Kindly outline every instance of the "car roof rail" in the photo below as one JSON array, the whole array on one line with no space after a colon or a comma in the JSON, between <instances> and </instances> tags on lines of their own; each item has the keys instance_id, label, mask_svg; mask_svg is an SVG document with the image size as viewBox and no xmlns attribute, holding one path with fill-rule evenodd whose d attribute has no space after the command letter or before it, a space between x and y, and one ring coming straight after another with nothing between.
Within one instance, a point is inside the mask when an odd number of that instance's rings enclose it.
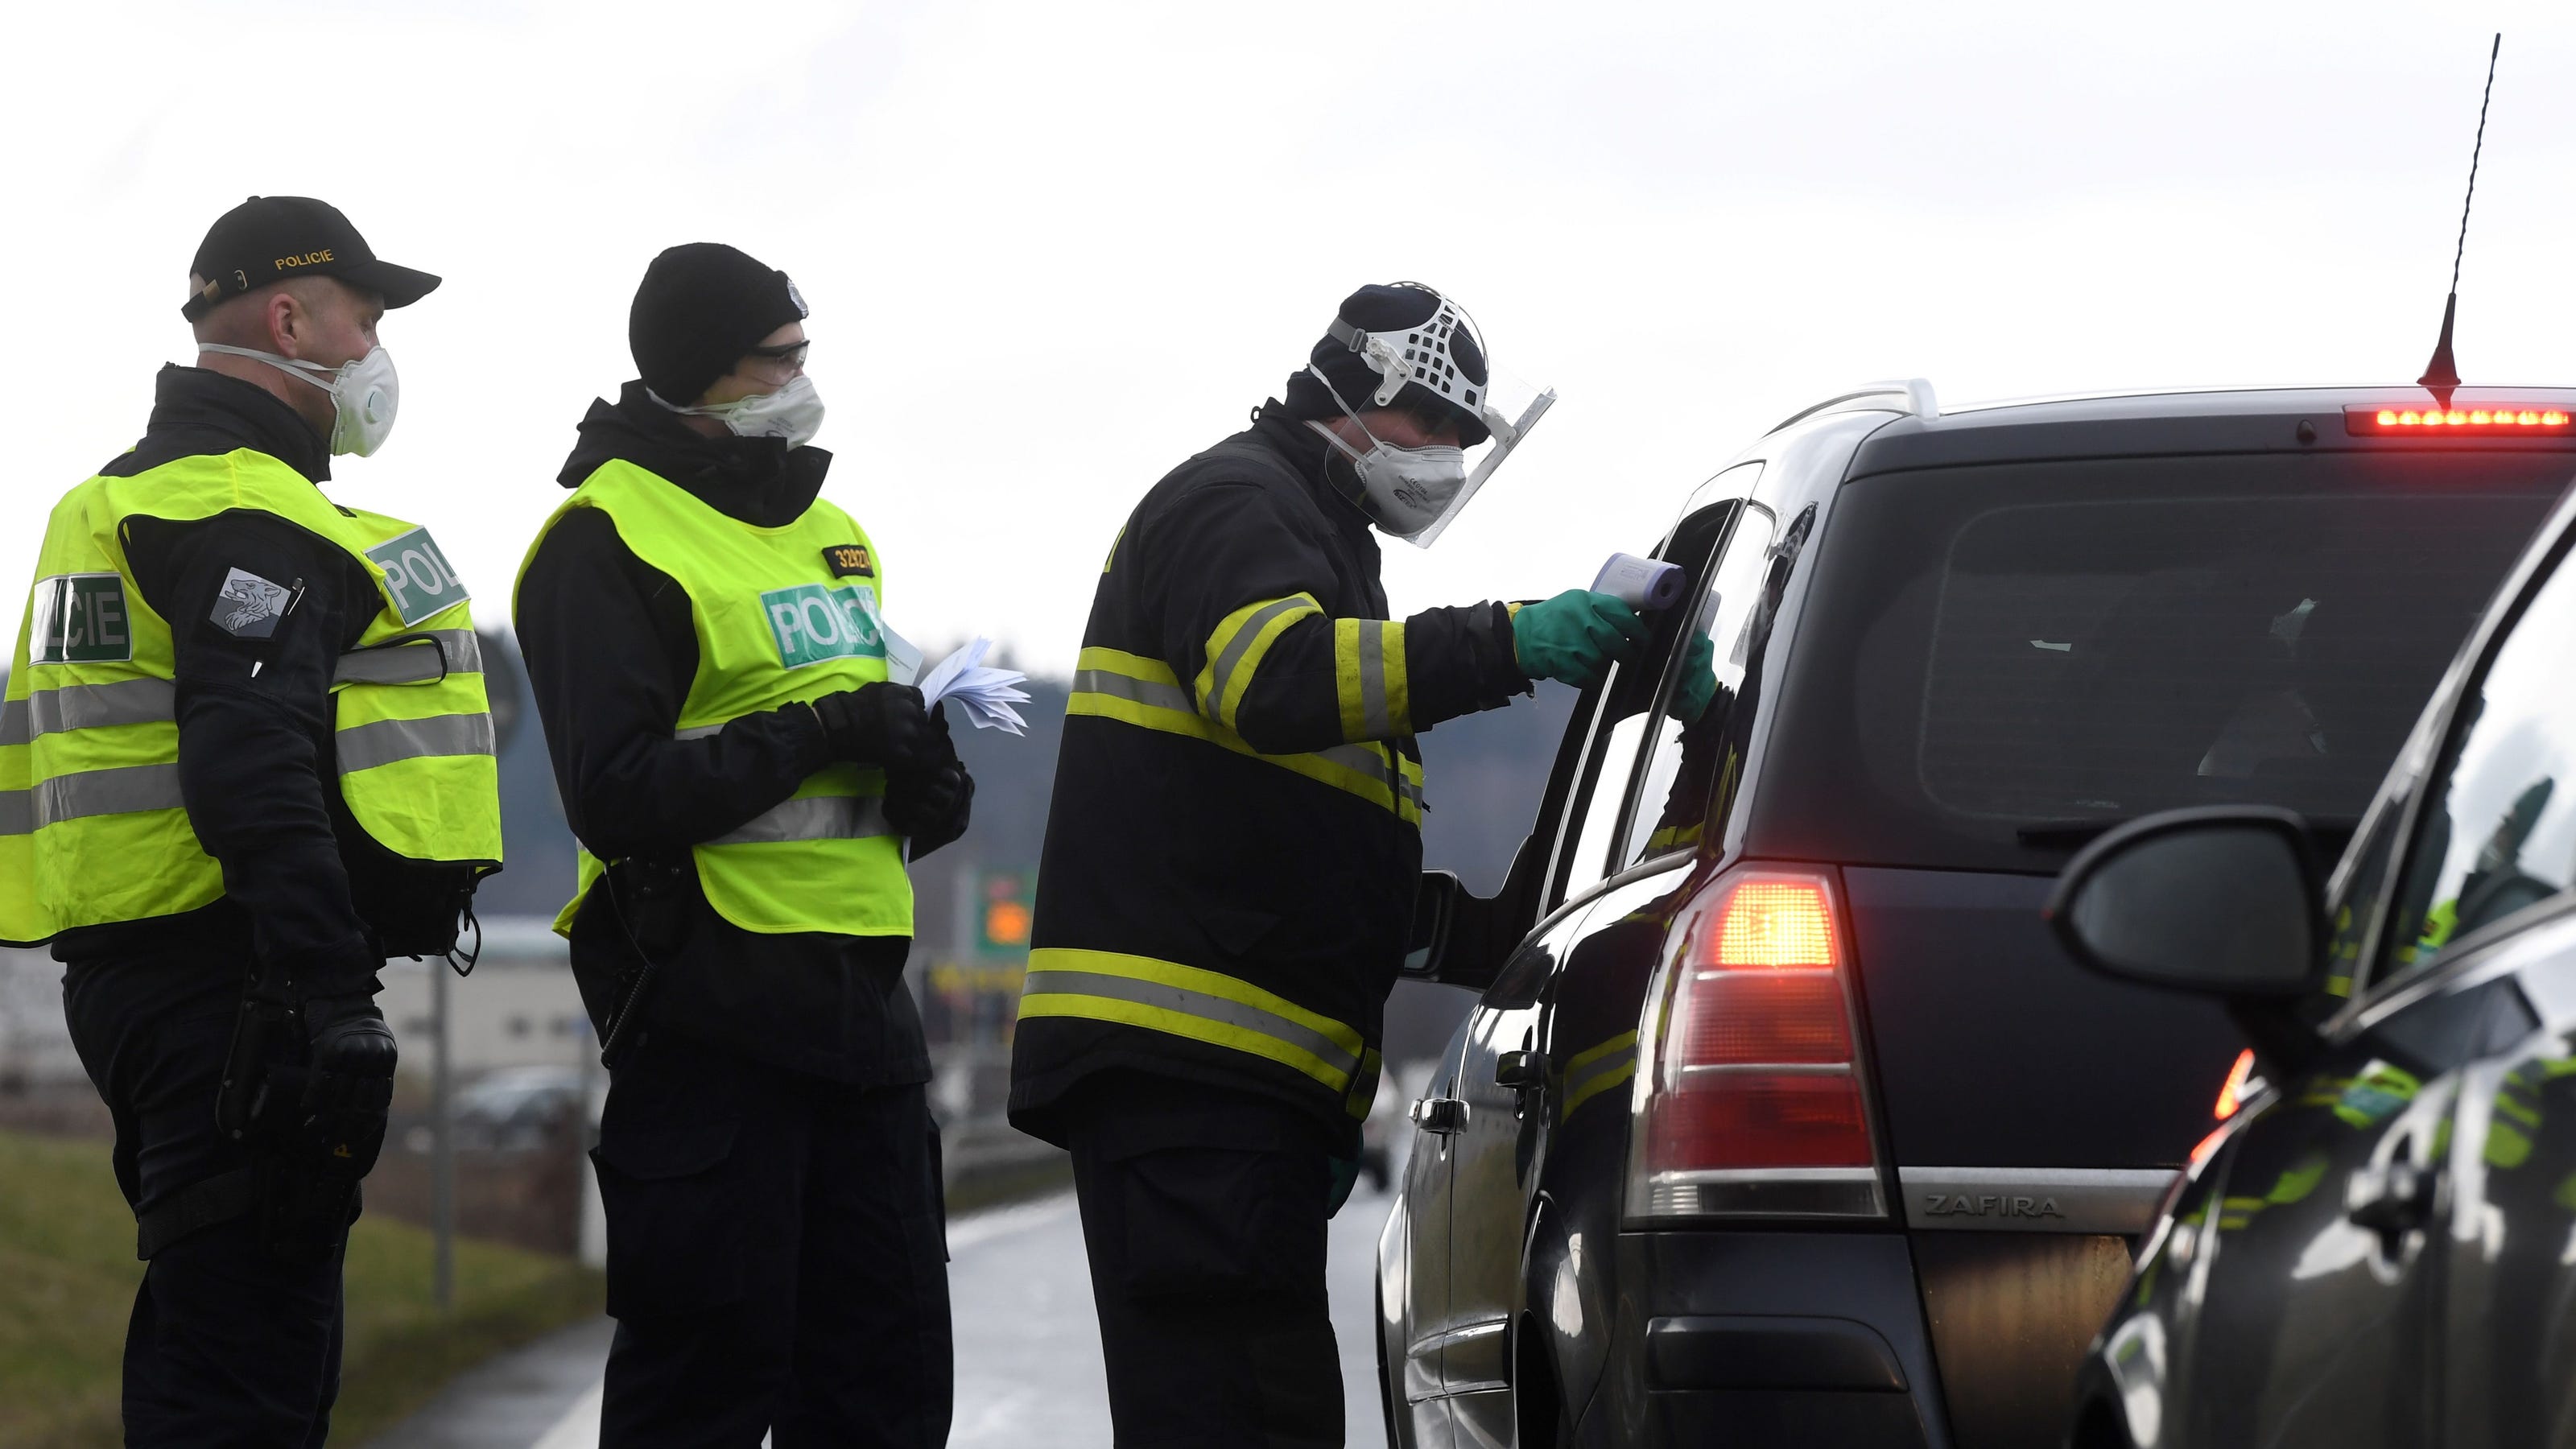
<instances>
[{"instance_id":1,"label":"car roof rail","mask_svg":"<svg viewBox=\"0 0 2576 1449\"><path fill-rule=\"evenodd\" d=\"M1775 433L1817 414L1838 409L1867 400L1903 398L1902 406L1890 407L1881 402L1878 410L1902 411L1924 421L1937 420L1941 414L1933 386L1926 378L1912 378L1874 382L1820 401L1786 418L1767 432Z\"/></svg>"}]
</instances>

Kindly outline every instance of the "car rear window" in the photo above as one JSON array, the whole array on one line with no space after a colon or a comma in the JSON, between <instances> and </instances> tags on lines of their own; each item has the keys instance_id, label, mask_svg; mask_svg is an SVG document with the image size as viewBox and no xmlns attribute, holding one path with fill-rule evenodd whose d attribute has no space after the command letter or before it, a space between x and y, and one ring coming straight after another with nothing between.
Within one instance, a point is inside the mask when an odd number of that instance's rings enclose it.
<instances>
[{"instance_id":1,"label":"car rear window","mask_svg":"<svg viewBox=\"0 0 2576 1449\"><path fill-rule=\"evenodd\" d=\"M2044 870L2106 825L2172 806L2274 803L2347 828L2359 815L2466 632L2576 466L2565 453L2406 453L2078 461L1892 473L1846 484L1826 531L1752 825L1758 850L1858 862Z\"/></svg>"}]
</instances>

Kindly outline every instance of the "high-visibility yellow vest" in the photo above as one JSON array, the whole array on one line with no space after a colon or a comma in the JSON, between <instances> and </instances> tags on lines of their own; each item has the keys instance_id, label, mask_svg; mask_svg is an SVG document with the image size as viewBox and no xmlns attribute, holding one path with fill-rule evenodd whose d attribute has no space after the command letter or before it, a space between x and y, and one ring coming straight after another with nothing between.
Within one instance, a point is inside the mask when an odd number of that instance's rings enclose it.
<instances>
[{"instance_id":1,"label":"high-visibility yellow vest","mask_svg":"<svg viewBox=\"0 0 2576 1449\"><path fill-rule=\"evenodd\" d=\"M631 461L610 460L593 472L540 531L539 540L574 509L593 508L608 514L627 549L677 583L687 596L699 659L674 729L679 740L709 737L731 720L888 678L878 567L872 543L842 509L818 499L797 521L774 529L734 519ZM691 848L696 873L709 904L730 923L756 933L822 932L858 936L911 934L913 896L899 839L885 822L883 770L836 762L808 777L792 797L722 837ZM555 921L565 934L605 866L585 848L579 853L579 889Z\"/></svg>"},{"instance_id":2,"label":"high-visibility yellow vest","mask_svg":"<svg viewBox=\"0 0 2576 1449\"><path fill-rule=\"evenodd\" d=\"M133 517L187 522L234 509L271 513L348 551L379 582L379 608L354 649L342 655L331 686L334 758L341 795L356 824L393 855L422 864L496 870L502 854L493 729L465 590L424 528L334 504L281 460L247 449L178 459L129 477L96 476L65 495L50 516L0 712L0 940L35 944L67 929L172 915L209 905L223 894L221 870L193 833L180 792L171 623L144 597L125 554L123 527ZM275 608L277 600L244 596L248 606ZM245 591L288 582L245 580Z\"/></svg>"}]
</instances>

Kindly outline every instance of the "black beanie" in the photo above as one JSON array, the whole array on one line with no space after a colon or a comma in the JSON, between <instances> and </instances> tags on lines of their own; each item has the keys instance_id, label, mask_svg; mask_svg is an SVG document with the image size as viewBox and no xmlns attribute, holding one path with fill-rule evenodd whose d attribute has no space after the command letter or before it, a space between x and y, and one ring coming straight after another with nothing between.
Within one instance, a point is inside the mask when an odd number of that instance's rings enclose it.
<instances>
[{"instance_id":1,"label":"black beanie","mask_svg":"<svg viewBox=\"0 0 2576 1449\"><path fill-rule=\"evenodd\" d=\"M774 330L809 315L790 278L731 246L717 243L694 243L668 248L653 260L636 292L630 312L630 347L641 379L655 395L672 406L690 406Z\"/></svg>"},{"instance_id":2,"label":"black beanie","mask_svg":"<svg viewBox=\"0 0 2576 1449\"><path fill-rule=\"evenodd\" d=\"M1328 334L1311 350L1309 360L1331 385L1331 391L1302 368L1288 379L1284 400L1292 417L1325 421L1344 414L1334 394L1355 413L1369 412L1384 378L1361 354ZM1340 303L1339 321L1367 332L1387 332L1413 327L1432 319L1443 300L1432 288L1414 283L1364 286ZM1460 421L1464 446L1476 446L1491 435L1480 417L1416 383L1407 382L1389 405L1435 415L1446 413ZM1449 351L1463 373L1480 386L1487 380L1487 361L1470 329L1462 325L1450 338Z\"/></svg>"}]
</instances>

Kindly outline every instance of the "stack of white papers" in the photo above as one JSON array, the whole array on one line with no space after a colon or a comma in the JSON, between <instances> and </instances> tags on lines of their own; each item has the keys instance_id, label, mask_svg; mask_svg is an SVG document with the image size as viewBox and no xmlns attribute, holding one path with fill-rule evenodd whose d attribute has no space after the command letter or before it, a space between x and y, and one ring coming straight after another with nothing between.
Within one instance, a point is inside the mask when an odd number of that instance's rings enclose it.
<instances>
[{"instance_id":1,"label":"stack of white papers","mask_svg":"<svg viewBox=\"0 0 2576 1449\"><path fill-rule=\"evenodd\" d=\"M966 717L976 728L995 728L1015 736L1025 733L1025 719L1011 706L1029 702L1032 696L1018 687L1027 680L1023 672L982 666L982 662L993 645L989 638L979 637L939 663L917 681L927 709L945 700L957 702Z\"/></svg>"}]
</instances>

